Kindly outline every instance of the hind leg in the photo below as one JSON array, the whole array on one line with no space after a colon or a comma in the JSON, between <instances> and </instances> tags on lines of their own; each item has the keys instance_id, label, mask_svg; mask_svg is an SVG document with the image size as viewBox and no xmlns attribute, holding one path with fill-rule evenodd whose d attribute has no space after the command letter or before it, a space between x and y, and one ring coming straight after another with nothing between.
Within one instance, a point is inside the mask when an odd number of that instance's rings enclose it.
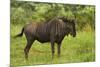
<instances>
[{"instance_id":1,"label":"hind leg","mask_svg":"<svg viewBox=\"0 0 100 67\"><path fill-rule=\"evenodd\" d=\"M35 39L34 39L32 35L26 34L27 43L25 49L24 48L25 58L28 59L28 54L31 47Z\"/></svg>"},{"instance_id":2,"label":"hind leg","mask_svg":"<svg viewBox=\"0 0 100 67\"><path fill-rule=\"evenodd\" d=\"M24 50L26 60L27 58L28 60L28 54L33 42L34 41L28 41L26 46Z\"/></svg>"}]
</instances>

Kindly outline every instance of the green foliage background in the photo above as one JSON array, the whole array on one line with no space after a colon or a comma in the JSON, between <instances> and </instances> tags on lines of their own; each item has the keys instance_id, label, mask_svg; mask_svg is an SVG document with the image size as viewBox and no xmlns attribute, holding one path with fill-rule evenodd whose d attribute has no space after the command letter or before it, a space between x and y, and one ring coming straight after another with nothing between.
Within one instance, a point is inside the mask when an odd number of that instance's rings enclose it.
<instances>
[{"instance_id":1,"label":"green foliage background","mask_svg":"<svg viewBox=\"0 0 100 67\"><path fill-rule=\"evenodd\" d=\"M65 4L47 3L31 2L19 1L11 0L11 10L10 8L11 14L11 36L11 51L10 55L11 59L11 66L19 66L26 65L43 64L48 64L63 63L80 62L84 62L95 61L95 6L93 5L79 5ZM37 41L34 42L29 54L29 61L26 61L24 57L24 54L23 49L25 48L26 40L24 35L22 38L18 38L16 39L12 37L19 33L20 33L21 30L23 26L33 21L38 22L43 22L53 18L53 17L57 17L60 16L64 16L70 19L76 18L76 22L77 36L74 38L73 38L70 36L64 38L61 49L61 56L58 60L57 56L57 52L56 52L54 60L51 60L51 52L50 43L46 43L42 44ZM54 49L57 50L57 49L58 48ZM57 47L56 45L55 47Z\"/></svg>"},{"instance_id":2,"label":"green foliage background","mask_svg":"<svg viewBox=\"0 0 100 67\"><path fill-rule=\"evenodd\" d=\"M12 0L11 3L11 24L24 24L28 23L32 21L42 22L53 18L53 17L62 16L66 16L68 18L76 18L77 25L77 29L80 30L84 28L85 26L85 29L87 25L92 29L96 28L95 27L95 22L94 24L95 20L95 6L85 5L76 5L66 4L68 5L64 4L48 3L28 2L18 1Z\"/></svg>"}]
</instances>

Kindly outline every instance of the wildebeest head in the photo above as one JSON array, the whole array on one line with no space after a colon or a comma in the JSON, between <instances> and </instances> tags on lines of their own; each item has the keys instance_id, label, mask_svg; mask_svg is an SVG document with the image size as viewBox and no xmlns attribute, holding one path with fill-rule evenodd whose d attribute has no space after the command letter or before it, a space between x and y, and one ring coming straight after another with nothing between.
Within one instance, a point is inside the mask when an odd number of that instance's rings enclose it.
<instances>
[{"instance_id":1,"label":"wildebeest head","mask_svg":"<svg viewBox=\"0 0 100 67\"><path fill-rule=\"evenodd\" d=\"M69 30L69 34L73 36L74 38L76 35L76 29L75 24L75 20L69 20L69 22L67 22Z\"/></svg>"},{"instance_id":2,"label":"wildebeest head","mask_svg":"<svg viewBox=\"0 0 100 67\"><path fill-rule=\"evenodd\" d=\"M65 21L67 32L68 30L68 33L74 37L76 36L76 32L75 23L75 19L68 19L65 17L61 17L58 19L62 19L63 21L64 23Z\"/></svg>"}]
</instances>

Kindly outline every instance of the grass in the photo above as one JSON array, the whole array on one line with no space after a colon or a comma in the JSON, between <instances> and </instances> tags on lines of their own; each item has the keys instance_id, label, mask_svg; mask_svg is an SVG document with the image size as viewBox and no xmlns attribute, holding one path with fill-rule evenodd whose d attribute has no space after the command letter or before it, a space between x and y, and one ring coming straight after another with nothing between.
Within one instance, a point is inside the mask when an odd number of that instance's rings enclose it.
<instances>
[{"instance_id":1,"label":"grass","mask_svg":"<svg viewBox=\"0 0 100 67\"><path fill-rule=\"evenodd\" d=\"M93 31L89 32L84 32L86 31L81 32L77 32L77 36L74 38L70 36L67 37L67 35L64 39L62 43L61 50L61 56L59 59L57 56L57 45L55 45L55 55L53 60L50 58L52 58L51 55L51 50L50 43L44 43L42 44L37 41L34 42L30 50L29 55L29 59L30 60L26 61L24 55L24 51L23 51L26 45L26 41L25 36L24 36L20 38L16 38L16 39L12 37L18 33L20 33L22 26L15 26L11 25L11 43L10 50L11 48L10 53L10 57L11 57L10 61L11 66L21 66L30 65L45 64L49 64L70 63L85 62L91 62L95 61L95 33Z\"/></svg>"}]
</instances>

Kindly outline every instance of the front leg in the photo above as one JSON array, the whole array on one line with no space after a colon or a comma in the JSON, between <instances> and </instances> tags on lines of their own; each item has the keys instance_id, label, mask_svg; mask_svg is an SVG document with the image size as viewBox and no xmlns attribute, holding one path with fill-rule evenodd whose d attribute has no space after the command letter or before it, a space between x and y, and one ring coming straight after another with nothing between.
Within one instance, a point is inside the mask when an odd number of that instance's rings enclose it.
<instances>
[{"instance_id":1,"label":"front leg","mask_svg":"<svg viewBox=\"0 0 100 67\"><path fill-rule=\"evenodd\" d=\"M61 43L58 43L58 57L60 57L60 51Z\"/></svg>"},{"instance_id":2,"label":"front leg","mask_svg":"<svg viewBox=\"0 0 100 67\"><path fill-rule=\"evenodd\" d=\"M52 54L52 60L54 57L55 50L54 46L54 42L51 42L51 46Z\"/></svg>"}]
</instances>

